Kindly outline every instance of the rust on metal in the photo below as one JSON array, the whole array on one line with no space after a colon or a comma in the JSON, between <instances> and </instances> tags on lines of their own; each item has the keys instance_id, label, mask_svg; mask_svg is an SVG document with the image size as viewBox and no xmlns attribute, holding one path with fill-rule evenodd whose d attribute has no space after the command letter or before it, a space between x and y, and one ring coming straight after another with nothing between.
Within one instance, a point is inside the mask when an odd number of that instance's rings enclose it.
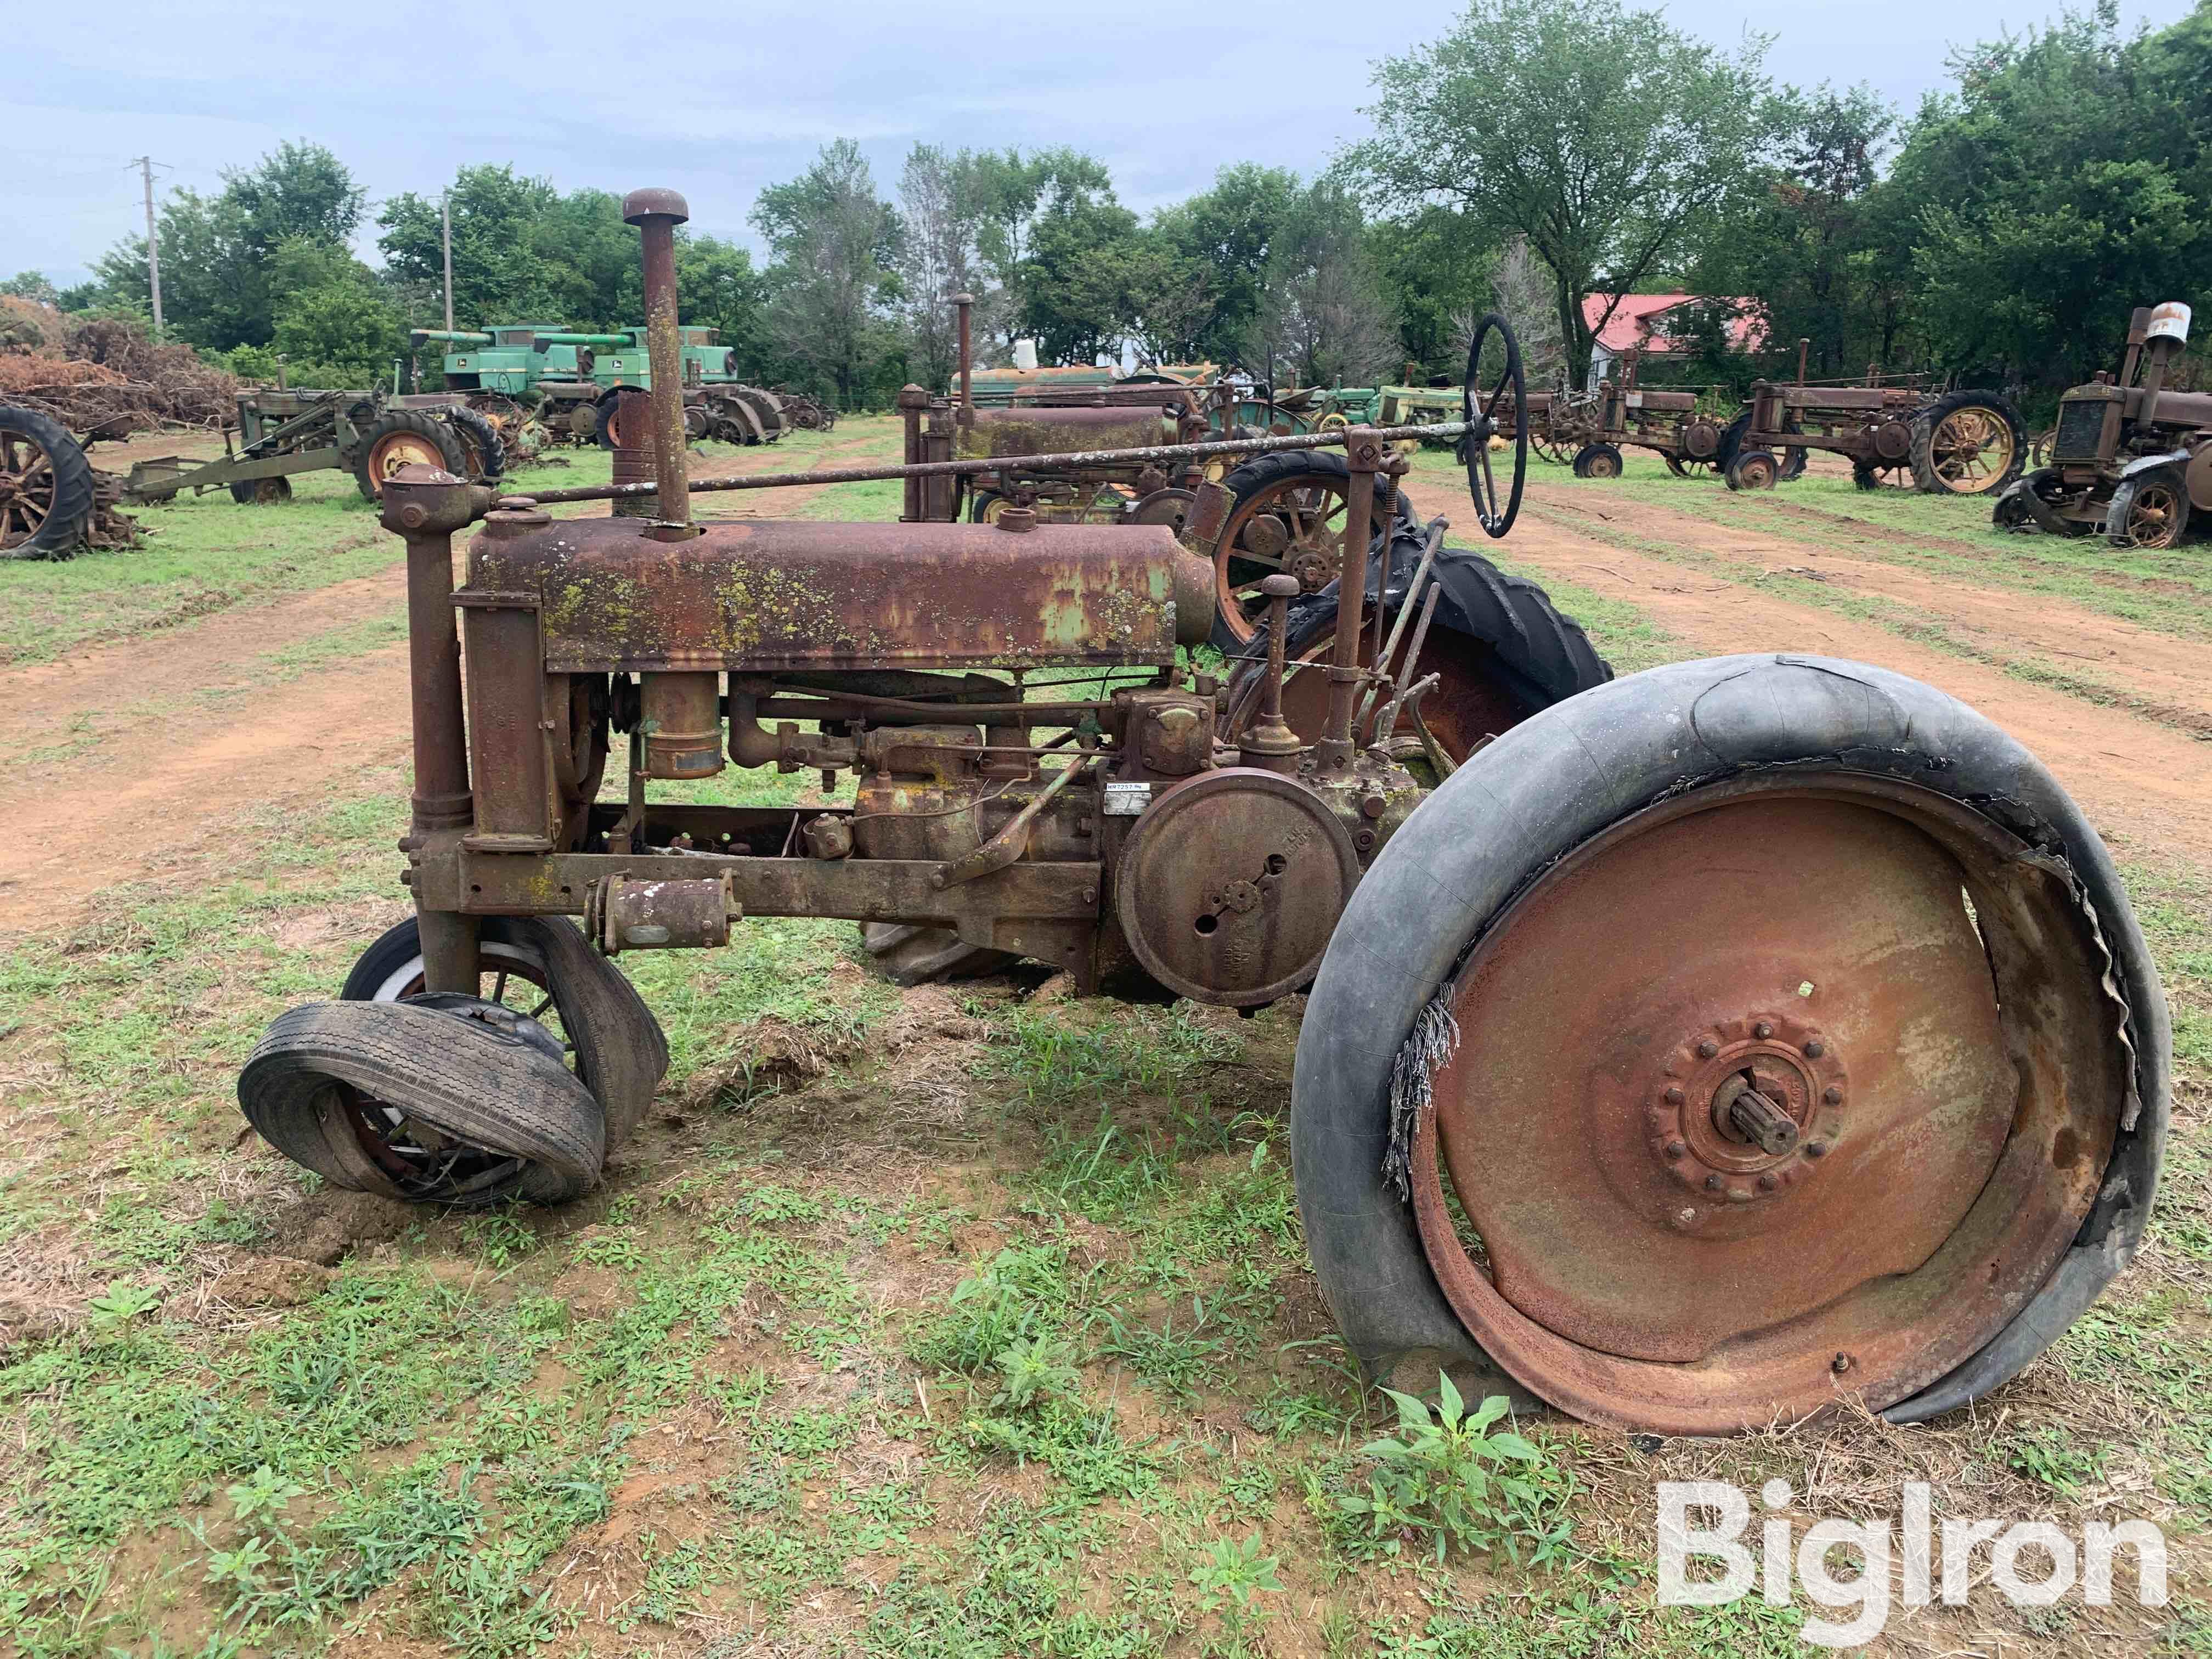
<instances>
[{"instance_id":1,"label":"rust on metal","mask_svg":"<svg viewBox=\"0 0 2212 1659\"><path fill-rule=\"evenodd\" d=\"M2100 1106L2126 1087L2126 1054L2104 1018L2100 952L2060 874L1986 821L1942 797L1848 774L1760 776L1685 795L1624 820L1547 872L1486 934L1451 990L1462 1042L1438 1074L1415 1152L1415 1210L1425 1250L1449 1301L1487 1351L1528 1386L1582 1417L1678 1433L1725 1432L1813 1413L1849 1389L1877 1410L1946 1373L1996 1334L2041 1283L2087 1212L2114 1130ZM1479 1267L1455 1226L1442 1181L1446 1173L1489 1261Z\"/></svg>"},{"instance_id":2,"label":"rust on metal","mask_svg":"<svg viewBox=\"0 0 2212 1659\"><path fill-rule=\"evenodd\" d=\"M632 191L623 202L624 222L640 228L648 356L652 378L652 444L657 482L659 518L665 525L684 525L690 521L684 405L682 343L679 336L674 245L674 227L689 220L688 205L678 193L660 188Z\"/></svg>"},{"instance_id":3,"label":"rust on metal","mask_svg":"<svg viewBox=\"0 0 2212 1659\"><path fill-rule=\"evenodd\" d=\"M1210 624L1210 573L1164 528L1039 527L1012 558L1006 536L986 525L842 524L769 520L711 525L693 539L662 543L621 520L569 520L518 536L480 537L471 548L471 590L535 594L542 606L547 672L862 670L996 663L1039 665L1169 665L1177 645L1203 641Z\"/></svg>"},{"instance_id":4,"label":"rust on metal","mask_svg":"<svg viewBox=\"0 0 2212 1659\"><path fill-rule=\"evenodd\" d=\"M1351 835L1321 797L1295 781L1270 771L1237 767L1203 771L1184 782L1160 787L1125 843L1116 879L1116 915L1133 951L1154 979L1182 994L1227 1006L1255 1006L1273 1000L1310 982L1360 872Z\"/></svg>"}]
</instances>

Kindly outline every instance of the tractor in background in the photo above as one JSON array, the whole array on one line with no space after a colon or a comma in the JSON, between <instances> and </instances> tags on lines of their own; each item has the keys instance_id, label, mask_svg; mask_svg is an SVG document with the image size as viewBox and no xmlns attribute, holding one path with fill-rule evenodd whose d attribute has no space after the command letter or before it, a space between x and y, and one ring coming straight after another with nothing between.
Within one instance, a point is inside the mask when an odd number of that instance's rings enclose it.
<instances>
[{"instance_id":1,"label":"tractor in background","mask_svg":"<svg viewBox=\"0 0 2212 1659\"><path fill-rule=\"evenodd\" d=\"M2132 312L2119 373L2100 372L2093 380L2063 393L2047 461L2012 484L1996 501L1992 517L1997 527L2076 536L2101 532L2113 546L2161 550L2180 544L2197 512L2212 511L2212 393L2166 389L2175 359L2185 347L2191 319L2187 305L2172 302Z\"/></svg>"}]
</instances>

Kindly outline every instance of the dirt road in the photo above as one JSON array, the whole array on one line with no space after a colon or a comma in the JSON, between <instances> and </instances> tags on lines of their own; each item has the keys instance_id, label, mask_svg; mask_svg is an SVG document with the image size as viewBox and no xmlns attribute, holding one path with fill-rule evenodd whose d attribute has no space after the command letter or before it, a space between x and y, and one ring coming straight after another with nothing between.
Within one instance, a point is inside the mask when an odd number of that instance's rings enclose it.
<instances>
[{"instance_id":1,"label":"dirt road","mask_svg":"<svg viewBox=\"0 0 2212 1659\"><path fill-rule=\"evenodd\" d=\"M1516 562L1632 605L1699 654L1768 648L1802 650L1871 661L1933 683L1987 714L2039 756L2121 849L2160 849L2212 866L2212 687L2203 674L2208 647L2044 596L1953 580L1716 524L1698 515L1535 483L1506 547ZM2074 691L2033 681L2006 665L2057 659L2078 665L2094 682ZM1923 628L1943 635L1948 648L1900 632ZM2115 702L2092 701L2102 685L2113 688Z\"/></svg>"},{"instance_id":2,"label":"dirt road","mask_svg":"<svg viewBox=\"0 0 2212 1659\"><path fill-rule=\"evenodd\" d=\"M404 604L403 560L375 574L263 604L235 606L132 640L94 647L52 661L0 671L0 743L14 758L11 788L17 831L0 851L0 934L54 927L104 889L217 867L237 815L313 810L360 790L368 775L386 769L404 791L409 738L405 643L395 632ZM390 637L295 667L272 655L289 645L373 626L381 619ZM782 470L795 465L791 453L775 446L693 463L721 472ZM812 453L806 463L824 467L858 461L884 441L873 433ZM746 495L747 508L795 511L822 492L818 485Z\"/></svg>"}]
</instances>

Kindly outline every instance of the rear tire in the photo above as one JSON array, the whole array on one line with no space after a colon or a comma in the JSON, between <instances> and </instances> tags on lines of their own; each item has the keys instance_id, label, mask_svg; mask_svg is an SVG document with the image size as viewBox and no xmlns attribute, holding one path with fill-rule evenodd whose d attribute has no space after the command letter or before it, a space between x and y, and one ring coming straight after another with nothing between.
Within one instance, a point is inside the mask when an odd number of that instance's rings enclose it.
<instances>
[{"instance_id":1,"label":"rear tire","mask_svg":"<svg viewBox=\"0 0 2212 1659\"><path fill-rule=\"evenodd\" d=\"M1599 443L1587 446L1576 453L1572 465L1573 476L1582 478L1612 479L1621 477L1625 467L1622 456L1618 447L1609 444Z\"/></svg>"},{"instance_id":2,"label":"rear tire","mask_svg":"<svg viewBox=\"0 0 2212 1659\"><path fill-rule=\"evenodd\" d=\"M31 559L68 558L77 550L95 512L95 490L93 470L82 447L58 422L29 410L0 405L0 556Z\"/></svg>"},{"instance_id":3,"label":"rear tire","mask_svg":"<svg viewBox=\"0 0 2212 1659\"><path fill-rule=\"evenodd\" d=\"M1259 634L1264 605L1241 602L1236 590L1249 586L1279 566L1232 552L1247 524L1268 515L1283 518L1272 504L1282 501L1302 512L1305 502L1317 507L1324 493L1338 504L1328 517L1340 518L1350 488L1350 466L1343 455L1328 451L1285 451L1261 456L1231 471L1222 482L1232 496L1231 507L1212 558L1216 574L1217 610L1210 643L1228 655L1241 653ZM1396 494L1398 524L1414 526L1419 521L1402 488ZM1341 524L1330 537L1325 532L1316 543L1326 542L1335 550L1330 568L1341 568ZM1385 536L1385 527L1375 526L1374 535Z\"/></svg>"},{"instance_id":4,"label":"rear tire","mask_svg":"<svg viewBox=\"0 0 2212 1659\"><path fill-rule=\"evenodd\" d=\"M507 461L505 446L498 425L487 416L467 407L457 407L448 411L448 419L465 450L467 470L465 475L475 482L496 484L504 475Z\"/></svg>"},{"instance_id":5,"label":"rear tire","mask_svg":"<svg viewBox=\"0 0 2212 1659\"><path fill-rule=\"evenodd\" d=\"M384 479L410 463L434 465L460 478L469 476L469 456L455 428L421 410L398 410L377 416L362 434L354 455L353 468L358 487L365 500L380 501Z\"/></svg>"},{"instance_id":6,"label":"rear tire","mask_svg":"<svg viewBox=\"0 0 2212 1659\"><path fill-rule=\"evenodd\" d=\"M1480 755L1421 806L1370 869L1342 915L1309 999L1292 1078L1291 1158L1311 1261L1344 1338L1370 1376L1457 1361L1489 1374L1510 1360L1522 1387L1587 1418L1667 1433L1721 1433L1828 1408L1856 1392L1893 1421L1919 1421L1987 1393L2039 1355L2135 1255L2151 1207L2169 1111L2171 1035L2158 975L2106 848L2042 765L1990 723L1935 689L1863 664L1791 656L1740 656L1656 668L1547 710ZM1946 1262L1931 1307L1968 1304L1977 1322L1917 1347L1911 1364L1884 1350L1881 1318L1904 1319L1913 1303L1877 1304L1864 1348L1832 1375L1827 1351L1803 1354L1774 1399L1746 1399L1733 1346L1715 1368L1595 1356L1593 1367L1632 1366L1650 1387L1622 1394L1596 1370L1569 1376L1509 1310L1488 1352L1439 1279L1435 1237L1413 1212L1411 1191L1430 1179L1413 1150L1458 1103L1485 1097L1481 1055L1498 1053L1496 1031L1446 1036L1436 1008L1457 1005L1493 940L1510 938L1556 865L1702 796L1724 815L1735 793L1791 788L1808 772L1837 778L1854 799L1931 800L1959 823L1955 845L1977 908L1945 920L1948 961L1985 994L1999 1029L1969 1043L1985 1073L2027 1055L2037 1069L1992 1121L2007 1182L2065 1191L2022 1260L1975 1254L1972 1239L1925 1258ZM1718 945L1706 924L1758 903L1698 889L1695 855L1679 867L1684 1008L1657 1041L1626 1024L1569 1067L1574 1077L1643 1082L1646 1062L1726 1009L1699 1000L1760 956ZM1771 972L1778 1018L1832 1021L1843 1043L1895 1066L1907 1045L1883 1045L1902 1020L1955 1018L1906 981L1795 970L1819 951L1783 924L1806 948L1784 947ZM1848 1114L1838 1152L1809 1182L1878 1182L1915 1168L1890 1134L1918 1121L1871 1074L1836 1094ZM1629 1146L1628 1176L1669 1191L1656 1143ZM2002 1262L2021 1289L2002 1312L1975 1287ZM2067 1119L2057 1164L2034 1153L2056 1115ZM1498 1180L1527 1188L1528 1171L1500 1147ZM1792 868L1773 891L1818 908ZM1624 1139L1634 1142L1648 1112L1632 1091ZM1741 1231L1711 1236L1717 1257L1741 1252ZM1611 1200L1595 1171L1574 1203ZM1694 1281L1654 1282L1670 1299L1695 1295ZM1528 1079L1489 1096L1519 1103ZM1850 1143L1860 1125L1877 1137L1863 1152ZM1979 1206L1982 1187L1968 1182L1958 1202ZM1827 871L1822 892L1854 890Z\"/></svg>"},{"instance_id":7,"label":"rear tire","mask_svg":"<svg viewBox=\"0 0 2212 1659\"><path fill-rule=\"evenodd\" d=\"M235 482L228 486L234 501L244 505L277 505L288 502L292 499L293 491L289 478L280 475L276 477Z\"/></svg>"},{"instance_id":8,"label":"rear tire","mask_svg":"<svg viewBox=\"0 0 2212 1659\"><path fill-rule=\"evenodd\" d=\"M1987 391L1963 390L1948 394L1913 418L1909 461L1916 487L1923 493L1970 495L2000 494L2023 472L2030 447L2021 421L2008 398Z\"/></svg>"}]
</instances>

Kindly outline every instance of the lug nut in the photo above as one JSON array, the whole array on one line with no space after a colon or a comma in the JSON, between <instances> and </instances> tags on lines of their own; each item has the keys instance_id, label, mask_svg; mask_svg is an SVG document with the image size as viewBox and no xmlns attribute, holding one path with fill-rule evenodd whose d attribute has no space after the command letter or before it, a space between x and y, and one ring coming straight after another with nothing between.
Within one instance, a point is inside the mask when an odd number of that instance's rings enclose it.
<instances>
[{"instance_id":1,"label":"lug nut","mask_svg":"<svg viewBox=\"0 0 2212 1659\"><path fill-rule=\"evenodd\" d=\"M1806 1155L1812 1158L1819 1158L1824 1157L1828 1148L1826 1141L1815 1140L1807 1144L1804 1149Z\"/></svg>"},{"instance_id":2,"label":"lug nut","mask_svg":"<svg viewBox=\"0 0 2212 1659\"><path fill-rule=\"evenodd\" d=\"M1832 1106L1841 1103L1844 1097L1840 1087L1831 1085L1824 1091L1822 1097L1824 1103Z\"/></svg>"},{"instance_id":3,"label":"lug nut","mask_svg":"<svg viewBox=\"0 0 2212 1659\"><path fill-rule=\"evenodd\" d=\"M1667 1143L1664 1148L1664 1155L1669 1159L1679 1159L1686 1154L1687 1150L1686 1143L1680 1139L1674 1139Z\"/></svg>"},{"instance_id":4,"label":"lug nut","mask_svg":"<svg viewBox=\"0 0 2212 1659\"><path fill-rule=\"evenodd\" d=\"M1832 1370L1838 1374L1844 1373L1849 1370L1851 1363L1848 1353L1838 1352L1832 1362Z\"/></svg>"},{"instance_id":5,"label":"lug nut","mask_svg":"<svg viewBox=\"0 0 2212 1659\"><path fill-rule=\"evenodd\" d=\"M1664 1097L1667 1103L1673 1105L1680 1105L1686 1098L1684 1091L1679 1086L1670 1086L1665 1092Z\"/></svg>"},{"instance_id":6,"label":"lug nut","mask_svg":"<svg viewBox=\"0 0 2212 1659\"><path fill-rule=\"evenodd\" d=\"M1726 1184L1723 1177L1717 1174L1711 1174L1707 1176L1704 1183L1705 1188L1710 1191L1719 1192L1724 1189Z\"/></svg>"},{"instance_id":7,"label":"lug nut","mask_svg":"<svg viewBox=\"0 0 2212 1659\"><path fill-rule=\"evenodd\" d=\"M1760 1020L1753 1027L1753 1036L1761 1040L1770 1039L1773 1034L1773 1028L1771 1023Z\"/></svg>"},{"instance_id":8,"label":"lug nut","mask_svg":"<svg viewBox=\"0 0 2212 1659\"><path fill-rule=\"evenodd\" d=\"M1776 1177L1771 1172L1759 1176L1756 1184L1760 1191L1771 1193L1776 1189L1778 1184Z\"/></svg>"},{"instance_id":9,"label":"lug nut","mask_svg":"<svg viewBox=\"0 0 2212 1659\"><path fill-rule=\"evenodd\" d=\"M1824 1044L1817 1039L1808 1041L1804 1046L1803 1052L1808 1059L1817 1060L1822 1057L1826 1052Z\"/></svg>"},{"instance_id":10,"label":"lug nut","mask_svg":"<svg viewBox=\"0 0 2212 1659\"><path fill-rule=\"evenodd\" d=\"M1718 1045L1710 1038L1700 1042L1697 1046L1696 1052L1700 1059L1711 1059L1717 1054Z\"/></svg>"}]
</instances>

